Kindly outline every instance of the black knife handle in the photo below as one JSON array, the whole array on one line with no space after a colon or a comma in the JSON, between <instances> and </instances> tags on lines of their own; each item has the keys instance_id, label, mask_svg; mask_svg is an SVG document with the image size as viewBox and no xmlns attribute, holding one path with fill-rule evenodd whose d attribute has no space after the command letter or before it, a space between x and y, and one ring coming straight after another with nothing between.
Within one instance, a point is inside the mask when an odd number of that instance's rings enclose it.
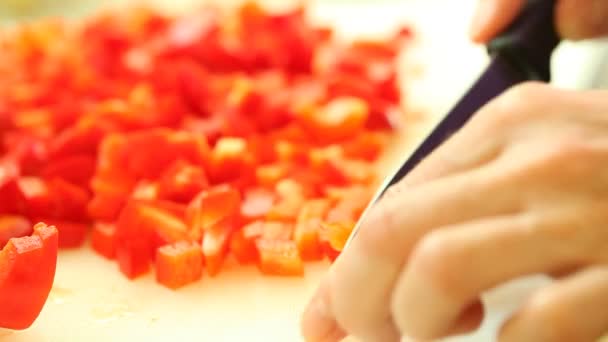
<instances>
[{"instance_id":1,"label":"black knife handle","mask_svg":"<svg viewBox=\"0 0 608 342\"><path fill-rule=\"evenodd\" d=\"M555 0L529 0L527 6L514 22L501 34L490 41L487 46L488 52L492 55L499 53L506 57L532 80L548 82L551 78L550 67L551 56L554 49L559 44L560 40L555 28Z\"/></svg>"}]
</instances>

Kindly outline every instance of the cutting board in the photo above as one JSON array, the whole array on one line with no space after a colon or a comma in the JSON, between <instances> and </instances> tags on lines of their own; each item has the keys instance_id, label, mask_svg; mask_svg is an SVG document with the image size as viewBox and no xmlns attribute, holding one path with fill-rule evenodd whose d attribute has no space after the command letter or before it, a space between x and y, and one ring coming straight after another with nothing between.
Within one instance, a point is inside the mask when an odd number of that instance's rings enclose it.
<instances>
[{"instance_id":1,"label":"cutting board","mask_svg":"<svg viewBox=\"0 0 608 342\"><path fill-rule=\"evenodd\" d=\"M0 341L9 342L148 341L211 341L216 342L261 341L278 342L301 341L298 328L300 313L323 273L327 270L328 263L308 264L305 278L274 278L261 276L255 268L245 268L229 262L226 270L214 278L205 277L199 282L177 291L171 291L157 284L151 275L130 282L118 270L116 263L105 260L86 246L80 249L62 251L59 257L56 280L48 301L38 319L30 329L20 332L0 331ZM388 1L311 1L313 20L332 24L343 36L376 35L386 33L399 22L412 22L418 30L419 37L413 57L404 63L408 113L405 124L381 165L381 170L388 171L407 154L476 77L487 61L483 49L470 44L465 34L475 1L408 0ZM500 320L531 289L545 281L541 279L525 282L492 292L486 297L490 313L481 330L465 340L490 341ZM76 16L88 13L94 2L81 1L78 5L65 9L48 7L49 12ZM171 1L157 0L154 4L168 10L178 12L191 7L196 1L175 0ZM111 5L124 5L125 0L112 0Z\"/></svg>"}]
</instances>

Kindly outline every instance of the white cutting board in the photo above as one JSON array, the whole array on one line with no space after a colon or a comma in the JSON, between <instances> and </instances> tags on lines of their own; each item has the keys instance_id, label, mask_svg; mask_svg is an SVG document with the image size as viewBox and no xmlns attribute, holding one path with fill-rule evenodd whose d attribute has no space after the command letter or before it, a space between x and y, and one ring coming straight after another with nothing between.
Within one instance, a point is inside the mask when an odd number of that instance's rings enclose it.
<instances>
[{"instance_id":1,"label":"white cutting board","mask_svg":"<svg viewBox=\"0 0 608 342\"><path fill-rule=\"evenodd\" d=\"M48 301L39 318L30 329L20 332L0 331L0 341L56 342L147 341L205 341L220 342L259 341L278 342L301 341L298 328L300 313L320 277L327 268L327 263L308 265L306 277L290 279L262 277L254 268L231 267L216 278L205 277L201 282L174 292L156 284L151 275L135 281L129 281L119 273L116 263L108 261L96 255L88 247L78 250L64 251L60 254L55 284ZM431 115L428 120L411 127L403 136L395 151L406 154L415 143L462 93L485 65L486 57L482 48L471 46L466 37L467 26L474 4L473 0L446 1L436 0L361 1L334 0L314 2L314 16L317 20L334 23L345 36L366 33L381 33L403 19L415 23L420 30L421 42L419 58L425 67L423 77L414 82L408 96L412 105L427 109ZM538 281L525 281L491 292L486 300L490 305L490 314L481 330L465 341L491 341L497 324ZM156 4L179 12L197 2L181 0L156 0ZM89 3L81 1L79 6L57 12L68 15L85 13L91 8ZM415 75L416 70L407 70L411 75ZM398 159L389 158L389 165ZM114 0L110 3L119 3L125 0ZM61 1L55 1L54 6L60 5Z\"/></svg>"}]
</instances>

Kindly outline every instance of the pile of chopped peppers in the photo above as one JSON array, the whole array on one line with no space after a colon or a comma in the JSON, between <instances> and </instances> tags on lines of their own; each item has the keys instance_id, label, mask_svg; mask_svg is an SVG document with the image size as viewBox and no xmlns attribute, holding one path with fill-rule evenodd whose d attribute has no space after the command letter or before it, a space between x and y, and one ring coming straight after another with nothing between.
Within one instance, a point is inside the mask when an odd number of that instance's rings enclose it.
<instances>
[{"instance_id":1,"label":"pile of chopped peppers","mask_svg":"<svg viewBox=\"0 0 608 342\"><path fill-rule=\"evenodd\" d=\"M130 280L154 270L157 282L173 290L199 280L204 273L216 277L229 257L241 264L254 264L266 275L303 276L305 262L337 258L354 224L371 197L376 182L375 163L384 150L401 117L402 104L396 61L413 35L407 26L383 41L345 41L336 38L333 30L308 23L304 8L273 14L250 2L229 13L206 7L186 16L170 17L146 8L104 13L77 24L47 19L2 32L0 41L0 235L4 247L0 261L0 310L14 310L14 298L2 298L2 294L17 293L36 310L47 296L55 269L56 250L50 250L57 235L47 228L28 229L30 222L42 222L57 227L59 248L82 247L87 241L100 256L116 261L121 272ZM40 282L29 294L10 274L29 271L33 264L39 273L23 280ZM0 311L0 326L23 328L25 321L6 321ZM37 239L35 244L22 243L22 239ZM14 253L29 260L9 259Z\"/></svg>"}]
</instances>

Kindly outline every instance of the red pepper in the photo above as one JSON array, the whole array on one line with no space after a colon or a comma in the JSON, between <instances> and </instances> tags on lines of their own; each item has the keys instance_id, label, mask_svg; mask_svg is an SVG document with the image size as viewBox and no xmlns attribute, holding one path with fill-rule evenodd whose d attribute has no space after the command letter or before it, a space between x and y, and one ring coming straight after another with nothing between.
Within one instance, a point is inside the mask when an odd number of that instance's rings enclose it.
<instances>
[{"instance_id":1,"label":"red pepper","mask_svg":"<svg viewBox=\"0 0 608 342\"><path fill-rule=\"evenodd\" d=\"M76 248L82 246L86 239L90 227L89 224L59 219L49 218L39 218L34 221L43 222L56 227L59 233L58 243L60 248Z\"/></svg>"},{"instance_id":2,"label":"red pepper","mask_svg":"<svg viewBox=\"0 0 608 342\"><path fill-rule=\"evenodd\" d=\"M230 250L236 258L239 263L244 264L248 264L254 262L260 263L260 252L257 245L259 240L276 241L288 241L292 238L293 232L293 226L287 223L257 220L246 225L233 234L230 244Z\"/></svg>"},{"instance_id":3,"label":"red pepper","mask_svg":"<svg viewBox=\"0 0 608 342\"><path fill-rule=\"evenodd\" d=\"M271 191L261 188L255 189L248 190L245 194L240 210L241 217L245 223L265 217L272 208L275 201L275 195Z\"/></svg>"},{"instance_id":4,"label":"red pepper","mask_svg":"<svg viewBox=\"0 0 608 342\"><path fill-rule=\"evenodd\" d=\"M109 259L115 258L116 250L116 226L109 224L97 223L93 228L91 238L91 245L94 250L101 255Z\"/></svg>"},{"instance_id":5,"label":"red pepper","mask_svg":"<svg viewBox=\"0 0 608 342\"><path fill-rule=\"evenodd\" d=\"M353 222L344 222L342 223L321 223L321 238L323 242L329 244L329 247L338 252L342 251L354 227L355 223Z\"/></svg>"},{"instance_id":6,"label":"red pepper","mask_svg":"<svg viewBox=\"0 0 608 342\"><path fill-rule=\"evenodd\" d=\"M220 221L216 221L209 229L205 230L202 245L202 250L204 255L205 265L207 272L210 276L216 276L220 271L228 252L231 234L236 230L236 222L233 216L223 217Z\"/></svg>"},{"instance_id":7,"label":"red pepper","mask_svg":"<svg viewBox=\"0 0 608 342\"><path fill-rule=\"evenodd\" d=\"M34 233L30 236L12 238L0 252L0 327L18 330L29 328L36 319L40 313L50 292L54 279L57 259L58 241L58 231L53 227L41 223L34 226Z\"/></svg>"},{"instance_id":8,"label":"red pepper","mask_svg":"<svg viewBox=\"0 0 608 342\"><path fill-rule=\"evenodd\" d=\"M181 159L174 162L163 174L160 178L158 189L158 194L159 198L165 199L173 201L187 203L196 195L201 191L208 187L209 183L206 175L204 171L200 166L196 166Z\"/></svg>"},{"instance_id":9,"label":"red pepper","mask_svg":"<svg viewBox=\"0 0 608 342\"><path fill-rule=\"evenodd\" d=\"M147 272L157 247L183 240L188 240L188 228L182 220L168 212L149 203L134 200L128 203L122 211L116 226L116 256L122 272L129 278L135 278Z\"/></svg>"},{"instance_id":10,"label":"red pepper","mask_svg":"<svg viewBox=\"0 0 608 342\"><path fill-rule=\"evenodd\" d=\"M0 160L0 198L2 199L0 202L0 213L21 214L26 212L26 199L24 194L18 183L18 171L16 165L10 162L6 162L2 163Z\"/></svg>"},{"instance_id":11,"label":"red pepper","mask_svg":"<svg viewBox=\"0 0 608 342\"><path fill-rule=\"evenodd\" d=\"M257 241L256 245L260 255L260 259L258 267L263 274L283 276L302 276L304 272L304 267L296 245L293 241L264 239L261 239Z\"/></svg>"},{"instance_id":12,"label":"red pepper","mask_svg":"<svg viewBox=\"0 0 608 342\"><path fill-rule=\"evenodd\" d=\"M16 238L29 235L32 233L32 226L29 220L24 217L20 216L8 215L0 216L0 246L5 246L10 239L16 237Z\"/></svg>"},{"instance_id":13,"label":"red pepper","mask_svg":"<svg viewBox=\"0 0 608 342\"><path fill-rule=\"evenodd\" d=\"M311 108L300 114L303 123L318 139L338 140L354 136L357 132L361 131L366 122L369 115L369 109L366 102L356 97L338 97L329 102L325 107L319 108Z\"/></svg>"},{"instance_id":14,"label":"red pepper","mask_svg":"<svg viewBox=\"0 0 608 342\"><path fill-rule=\"evenodd\" d=\"M242 138L224 137L219 139L213 149L211 156L211 160L209 168L210 178L214 184L223 183L237 180L246 184L253 182L255 177L254 172L255 162L252 154L248 152L248 147L247 142Z\"/></svg>"},{"instance_id":15,"label":"red pepper","mask_svg":"<svg viewBox=\"0 0 608 342\"><path fill-rule=\"evenodd\" d=\"M185 241L181 241L173 244L161 247L157 250L156 257L156 278L159 283L171 289L177 289L200 279L202 275L203 261L203 254L199 245L195 243Z\"/></svg>"},{"instance_id":16,"label":"red pepper","mask_svg":"<svg viewBox=\"0 0 608 342\"><path fill-rule=\"evenodd\" d=\"M278 200L268 213L267 212L266 218L271 221L275 220L293 222L296 218L300 209L304 203L307 196L309 195L304 187L297 182L291 179L286 179L276 184L275 190L277 194Z\"/></svg>"},{"instance_id":17,"label":"red pepper","mask_svg":"<svg viewBox=\"0 0 608 342\"><path fill-rule=\"evenodd\" d=\"M233 217L238 215L241 204L241 195L237 190L227 185L220 185L203 191L194 198L188 206L186 214L186 221L195 236L202 236L203 232L209 229L227 217Z\"/></svg>"},{"instance_id":18,"label":"red pepper","mask_svg":"<svg viewBox=\"0 0 608 342\"><path fill-rule=\"evenodd\" d=\"M256 180L259 185L265 187L271 188L282 179L288 175L289 169L288 164L280 163L276 163L274 164L269 164L260 166L256 168Z\"/></svg>"},{"instance_id":19,"label":"red pepper","mask_svg":"<svg viewBox=\"0 0 608 342\"><path fill-rule=\"evenodd\" d=\"M65 181L72 183L84 188L88 188L90 179L93 176L96 165L96 161L94 157L85 155L72 155L74 156L65 157L61 159L54 159L46 163L40 172L41 176L47 179L60 178Z\"/></svg>"},{"instance_id":20,"label":"red pepper","mask_svg":"<svg viewBox=\"0 0 608 342\"><path fill-rule=\"evenodd\" d=\"M330 201L326 199L316 199L314 200L310 200L304 204L299 213L295 227L294 238L302 259L306 261L313 260L320 260L323 256L323 252L319 235L320 225L331 205Z\"/></svg>"},{"instance_id":21,"label":"red pepper","mask_svg":"<svg viewBox=\"0 0 608 342\"><path fill-rule=\"evenodd\" d=\"M255 221L246 225L234 233L230 242L230 251L235 257L240 264L250 264L259 260L258 249L257 251L256 241L262 236L264 228L264 221Z\"/></svg>"},{"instance_id":22,"label":"red pepper","mask_svg":"<svg viewBox=\"0 0 608 342\"><path fill-rule=\"evenodd\" d=\"M231 14L212 10L181 18L166 18L152 11L136 10L118 16L111 13L69 30L55 23L29 26L7 37L5 58L0 61L0 243L28 233L29 222L46 221L57 225L60 247L81 246L92 226L92 246L100 255L115 259L129 279L146 273L155 261L158 281L174 289L198 279L201 263L191 261L201 257L209 274L217 276L230 253L241 263L256 263L265 274L302 275L304 260L317 260L324 255L338 256L345 229L357 219L370 197L366 190L376 181L375 163L388 144L401 104L396 65L400 45L412 36L408 29L385 41L337 42L330 30L309 25L303 8L275 15L250 2ZM320 229L320 221L341 229ZM77 45L79 54L69 50Z\"/></svg>"}]
</instances>

